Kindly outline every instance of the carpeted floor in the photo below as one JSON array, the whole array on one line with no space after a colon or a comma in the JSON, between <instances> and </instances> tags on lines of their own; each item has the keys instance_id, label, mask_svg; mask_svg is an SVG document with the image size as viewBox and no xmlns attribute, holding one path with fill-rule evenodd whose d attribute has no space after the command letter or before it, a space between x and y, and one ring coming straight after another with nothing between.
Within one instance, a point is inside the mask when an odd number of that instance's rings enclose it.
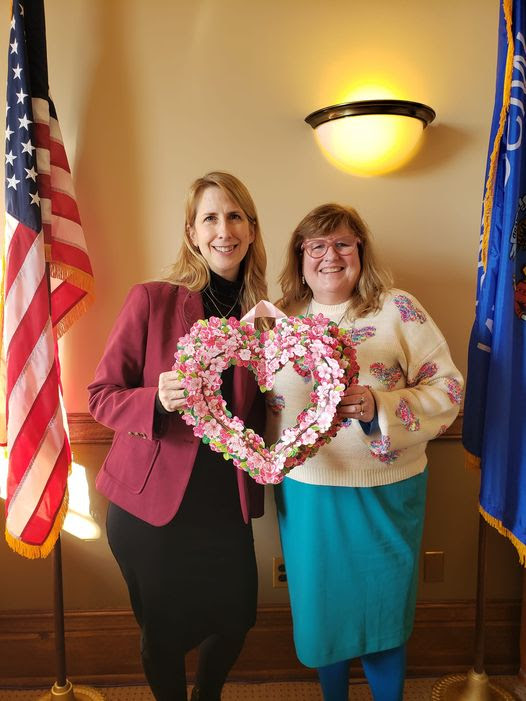
<instances>
[{"instance_id":1,"label":"carpeted floor","mask_svg":"<svg viewBox=\"0 0 526 701\"><path fill-rule=\"evenodd\" d=\"M317 684L312 682L274 682L272 683L230 683L225 686L222 696L222 701L321 701L322 697ZM109 701L153 701L153 697L146 686L121 686L100 688L86 687L86 695L94 691L93 699ZM430 701L431 691L436 679L409 679L405 685L404 701ZM37 701L50 698L49 689L29 690L0 689L0 701ZM518 685L516 677L495 677L490 680L497 683L503 688L515 694L514 698L526 701L526 690ZM372 698L366 683L350 683L349 701L371 701ZM79 692L84 688L80 685Z\"/></svg>"}]
</instances>

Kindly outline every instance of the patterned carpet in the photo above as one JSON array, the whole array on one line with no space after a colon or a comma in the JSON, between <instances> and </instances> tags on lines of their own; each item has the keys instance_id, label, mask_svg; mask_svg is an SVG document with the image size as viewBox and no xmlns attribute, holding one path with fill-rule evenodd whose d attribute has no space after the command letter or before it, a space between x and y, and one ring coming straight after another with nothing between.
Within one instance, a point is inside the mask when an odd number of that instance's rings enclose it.
<instances>
[{"instance_id":1,"label":"patterned carpet","mask_svg":"<svg viewBox=\"0 0 526 701\"><path fill-rule=\"evenodd\" d=\"M225 686L222 696L222 701L321 701L322 697L317 684L312 682L274 682L272 683L230 683ZM96 688L79 686L75 687L78 691L78 701L84 701L90 699L97 701L153 701L153 697L146 686L129 686ZM46 701L61 698L56 696L52 697L48 689L32 690L0 689L0 701ZM433 685L436 679L409 679L405 685L404 701L429 701ZM513 698L526 701L526 689L519 687L515 677L496 677L491 680L514 694ZM349 701L372 701L368 686L364 683L350 683Z\"/></svg>"}]
</instances>

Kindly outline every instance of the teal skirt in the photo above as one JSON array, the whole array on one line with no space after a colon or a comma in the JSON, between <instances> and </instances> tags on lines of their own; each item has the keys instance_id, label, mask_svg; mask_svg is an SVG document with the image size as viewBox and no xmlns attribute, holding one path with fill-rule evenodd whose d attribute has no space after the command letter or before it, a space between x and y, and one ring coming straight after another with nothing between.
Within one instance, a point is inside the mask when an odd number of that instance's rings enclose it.
<instances>
[{"instance_id":1,"label":"teal skirt","mask_svg":"<svg viewBox=\"0 0 526 701\"><path fill-rule=\"evenodd\" d=\"M427 476L427 468L423 473L395 484L365 488L320 486L306 484L287 478L275 490L280 532L288 583L293 621L295 647L299 660L308 667L318 667L400 646L408 639L413 625L418 575L418 559L424 518Z\"/></svg>"}]
</instances>

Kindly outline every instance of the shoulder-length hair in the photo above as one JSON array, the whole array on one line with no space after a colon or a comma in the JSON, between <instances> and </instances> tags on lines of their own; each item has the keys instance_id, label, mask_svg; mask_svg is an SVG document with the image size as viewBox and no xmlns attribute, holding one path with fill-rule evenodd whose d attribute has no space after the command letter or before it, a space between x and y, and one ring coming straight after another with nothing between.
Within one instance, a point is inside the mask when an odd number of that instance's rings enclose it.
<instances>
[{"instance_id":1,"label":"shoulder-length hair","mask_svg":"<svg viewBox=\"0 0 526 701\"><path fill-rule=\"evenodd\" d=\"M302 271L303 257L302 245L305 239L327 236L331 234L341 226L348 228L358 239L358 250L361 266L360 276L350 298L346 316L360 316L378 311L381 306L381 295L392 286L392 279L390 274L379 262L372 243L371 235L365 223L354 208L332 203L317 206L301 220L292 234L288 247L286 261L279 278L283 297L276 304L285 310L312 300L312 292L304 280Z\"/></svg>"},{"instance_id":2,"label":"shoulder-length hair","mask_svg":"<svg viewBox=\"0 0 526 701\"><path fill-rule=\"evenodd\" d=\"M195 180L189 189L186 199L183 241L176 262L168 268L165 280L177 285L181 285L193 292L202 291L210 282L210 268L198 248L191 242L190 231L194 225L198 206L203 192L210 187L217 187L224 191L244 212L254 235L254 239L249 247L243 263L243 285L241 297L241 310L243 315L259 301L268 297L266 278L266 255L255 204L246 186L236 177L228 173L220 171L213 171Z\"/></svg>"}]
</instances>

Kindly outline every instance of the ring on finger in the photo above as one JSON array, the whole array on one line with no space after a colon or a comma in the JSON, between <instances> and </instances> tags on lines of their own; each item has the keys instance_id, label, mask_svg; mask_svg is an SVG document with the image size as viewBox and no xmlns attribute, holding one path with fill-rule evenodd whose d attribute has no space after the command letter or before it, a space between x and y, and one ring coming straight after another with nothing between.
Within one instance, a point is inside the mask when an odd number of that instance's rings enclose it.
<instances>
[{"instance_id":1,"label":"ring on finger","mask_svg":"<svg viewBox=\"0 0 526 701\"><path fill-rule=\"evenodd\" d=\"M365 396L363 395L361 395L360 400L360 405L363 405L365 400Z\"/></svg>"}]
</instances>

